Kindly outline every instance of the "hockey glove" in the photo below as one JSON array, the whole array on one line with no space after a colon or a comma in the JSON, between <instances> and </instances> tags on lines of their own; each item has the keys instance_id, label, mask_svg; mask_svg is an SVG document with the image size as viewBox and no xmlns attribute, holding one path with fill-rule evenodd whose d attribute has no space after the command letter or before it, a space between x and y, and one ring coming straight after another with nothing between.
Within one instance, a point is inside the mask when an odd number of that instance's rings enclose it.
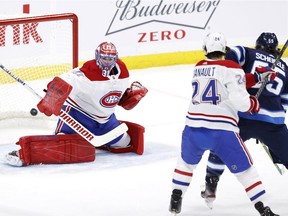
<instances>
[{"instance_id":1,"label":"hockey glove","mask_svg":"<svg viewBox=\"0 0 288 216\"><path fill-rule=\"evenodd\" d=\"M246 112L249 114L251 114L258 113L260 109L260 106L258 100L255 96L251 95L250 96L250 107L248 111Z\"/></svg>"},{"instance_id":2,"label":"hockey glove","mask_svg":"<svg viewBox=\"0 0 288 216\"><path fill-rule=\"evenodd\" d=\"M254 78L256 83L261 82L262 82L266 79L264 78L268 78L268 82L271 81L272 81L276 78L277 74L275 71L268 66L266 67L256 67L254 75Z\"/></svg>"},{"instance_id":3,"label":"hockey glove","mask_svg":"<svg viewBox=\"0 0 288 216\"><path fill-rule=\"evenodd\" d=\"M57 116L59 115L62 107L65 101L69 95L72 89L72 86L60 78L59 77L55 77L47 86L47 91L45 96L37 105L38 110L48 116L50 116L53 114Z\"/></svg>"},{"instance_id":4,"label":"hockey glove","mask_svg":"<svg viewBox=\"0 0 288 216\"><path fill-rule=\"evenodd\" d=\"M124 109L129 110L130 110L135 107L146 94L148 91L149 90L140 83L141 82L135 81L131 84L130 88L127 88L125 92L119 102L118 105L122 106Z\"/></svg>"}]
</instances>

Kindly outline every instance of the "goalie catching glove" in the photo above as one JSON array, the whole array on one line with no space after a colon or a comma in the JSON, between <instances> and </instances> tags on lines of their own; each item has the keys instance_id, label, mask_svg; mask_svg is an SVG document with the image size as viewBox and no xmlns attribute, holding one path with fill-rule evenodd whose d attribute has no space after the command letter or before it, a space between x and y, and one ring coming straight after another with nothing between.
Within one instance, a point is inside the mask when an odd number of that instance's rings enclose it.
<instances>
[{"instance_id":1,"label":"goalie catching glove","mask_svg":"<svg viewBox=\"0 0 288 216\"><path fill-rule=\"evenodd\" d=\"M146 94L148 91L149 90L140 83L141 82L135 81L131 84L130 88L127 88L125 92L119 102L118 105L122 106L124 109L129 110L133 109L140 101Z\"/></svg>"},{"instance_id":2,"label":"goalie catching glove","mask_svg":"<svg viewBox=\"0 0 288 216\"><path fill-rule=\"evenodd\" d=\"M41 100L37 105L38 110L48 116L50 116L53 114L57 116L59 115L62 107L65 101L68 97L72 89L72 86L60 78L59 77L55 77L47 86L47 91L45 97L41 99Z\"/></svg>"}]
</instances>

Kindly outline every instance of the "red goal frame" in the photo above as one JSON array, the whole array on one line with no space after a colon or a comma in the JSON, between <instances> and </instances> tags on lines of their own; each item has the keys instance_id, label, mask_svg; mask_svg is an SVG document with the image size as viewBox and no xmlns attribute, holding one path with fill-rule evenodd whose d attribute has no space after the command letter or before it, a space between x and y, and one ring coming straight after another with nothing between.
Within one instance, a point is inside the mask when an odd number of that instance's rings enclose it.
<instances>
[{"instance_id":1,"label":"red goal frame","mask_svg":"<svg viewBox=\"0 0 288 216\"><path fill-rule=\"evenodd\" d=\"M72 24L72 57L73 55L72 64L73 68L77 67L78 65L78 57L79 59L78 53L79 49L78 42L78 18L76 14L72 13L64 13L60 14L53 14L49 15L35 16L10 19L6 19L0 20L0 26L10 25L23 24L23 23L40 22L52 21L61 20L67 20L67 19L71 20Z\"/></svg>"}]
</instances>

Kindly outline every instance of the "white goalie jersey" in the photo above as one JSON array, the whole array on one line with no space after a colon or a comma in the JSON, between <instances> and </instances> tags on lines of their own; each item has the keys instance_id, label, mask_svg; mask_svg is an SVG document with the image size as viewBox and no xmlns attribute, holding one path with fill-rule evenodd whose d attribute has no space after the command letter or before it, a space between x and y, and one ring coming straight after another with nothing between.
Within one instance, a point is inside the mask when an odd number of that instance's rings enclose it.
<instances>
[{"instance_id":1,"label":"white goalie jersey","mask_svg":"<svg viewBox=\"0 0 288 216\"><path fill-rule=\"evenodd\" d=\"M238 111L245 112L250 108L250 102L249 95L246 89L245 75L244 72L238 64L229 60L213 60L207 59L199 62L195 67L193 72L192 85L193 93L186 119L186 125L193 127L203 127L213 129L219 129L239 132L238 125Z\"/></svg>"},{"instance_id":2,"label":"white goalie jersey","mask_svg":"<svg viewBox=\"0 0 288 216\"><path fill-rule=\"evenodd\" d=\"M116 66L112 69L115 74L107 77L103 77L99 68L96 64L96 60L92 60L85 62L83 66L79 69L77 68L70 71L59 76L73 87L71 92L67 101L73 106L80 110L93 119L101 123L105 123L114 112L115 112L116 106L127 88L129 87L129 73L126 67L122 61L118 58Z\"/></svg>"}]
</instances>

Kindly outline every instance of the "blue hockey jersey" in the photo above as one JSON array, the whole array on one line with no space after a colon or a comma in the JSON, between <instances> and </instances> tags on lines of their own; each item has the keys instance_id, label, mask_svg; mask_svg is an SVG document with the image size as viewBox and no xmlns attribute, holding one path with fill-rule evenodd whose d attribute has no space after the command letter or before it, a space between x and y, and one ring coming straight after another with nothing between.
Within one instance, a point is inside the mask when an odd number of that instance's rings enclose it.
<instances>
[{"instance_id":1,"label":"blue hockey jersey","mask_svg":"<svg viewBox=\"0 0 288 216\"><path fill-rule=\"evenodd\" d=\"M243 118L256 120L263 121L275 124L285 124L285 114L288 107L288 68L286 63L281 59L277 64L274 70L277 72L277 77L273 81L268 83L259 97L259 101L261 109L257 114L250 115L246 113L239 112L239 116ZM241 65L245 73L249 73L254 74L255 68L260 67L272 66L275 61L275 56L264 51L241 46L237 46L230 49L232 50L226 54L225 58L236 62ZM256 95L257 92L261 84L257 84L248 89L248 92L252 95Z\"/></svg>"}]
</instances>

